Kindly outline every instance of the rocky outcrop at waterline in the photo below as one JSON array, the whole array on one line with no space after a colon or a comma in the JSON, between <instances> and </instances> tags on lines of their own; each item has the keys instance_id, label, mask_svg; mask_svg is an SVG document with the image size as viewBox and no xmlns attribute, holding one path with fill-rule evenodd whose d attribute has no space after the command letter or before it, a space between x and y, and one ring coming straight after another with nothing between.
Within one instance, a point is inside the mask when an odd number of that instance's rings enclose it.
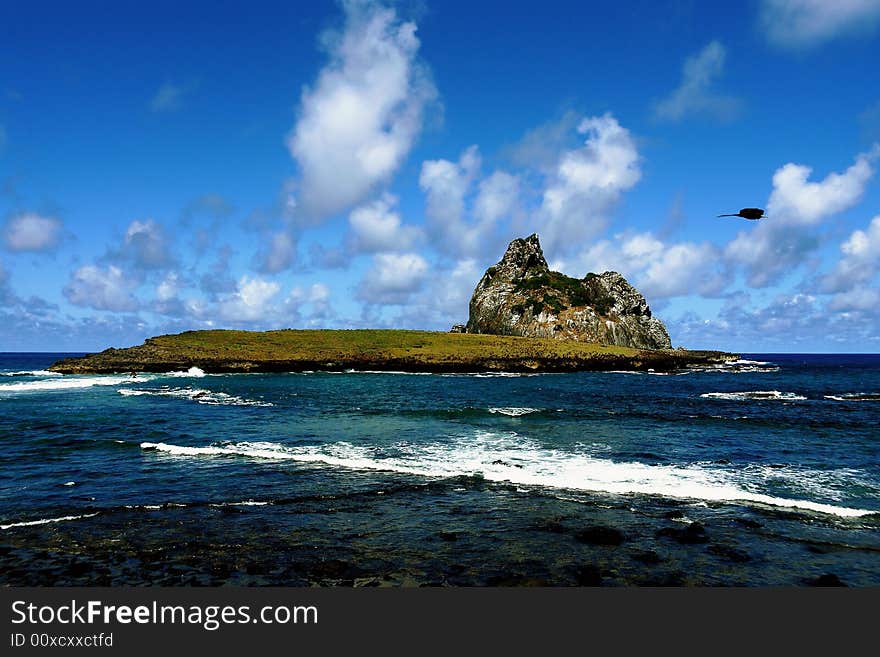
<instances>
[{"instance_id":1,"label":"rocky outcrop at waterline","mask_svg":"<svg viewBox=\"0 0 880 657\"><path fill-rule=\"evenodd\" d=\"M469 307L468 333L537 337L647 349L671 349L670 337L663 323L653 315L644 297L617 272L590 273L580 280L551 270L544 257L537 234L513 240L501 260L487 270L475 288Z\"/></svg>"}]
</instances>

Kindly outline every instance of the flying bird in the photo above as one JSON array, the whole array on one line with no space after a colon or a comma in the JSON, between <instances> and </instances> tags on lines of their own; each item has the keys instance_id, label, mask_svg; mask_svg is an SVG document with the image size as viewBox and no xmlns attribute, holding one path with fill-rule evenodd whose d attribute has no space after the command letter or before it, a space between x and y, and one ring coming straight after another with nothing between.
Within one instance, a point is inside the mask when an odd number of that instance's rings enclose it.
<instances>
[{"instance_id":1,"label":"flying bird","mask_svg":"<svg viewBox=\"0 0 880 657\"><path fill-rule=\"evenodd\" d=\"M738 213L732 214L722 214L717 216L720 217L736 216L751 220L756 220L761 219L764 215L764 210L759 208L743 208Z\"/></svg>"}]
</instances>

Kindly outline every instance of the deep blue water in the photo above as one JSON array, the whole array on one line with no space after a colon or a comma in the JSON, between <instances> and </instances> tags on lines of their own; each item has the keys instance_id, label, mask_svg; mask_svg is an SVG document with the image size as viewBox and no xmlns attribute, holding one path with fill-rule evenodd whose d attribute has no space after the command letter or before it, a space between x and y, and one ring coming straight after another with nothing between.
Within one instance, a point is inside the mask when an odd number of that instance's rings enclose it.
<instances>
[{"instance_id":1,"label":"deep blue water","mask_svg":"<svg viewBox=\"0 0 880 657\"><path fill-rule=\"evenodd\" d=\"M6 583L365 584L804 584L826 573L855 585L880 584L880 355L749 354L735 366L670 374L592 373L532 375L423 375L384 373L318 373L200 376L200 372L129 376L60 377L42 371L62 354L0 354L0 564ZM597 526L617 532L610 541L584 531Z\"/></svg>"}]
</instances>

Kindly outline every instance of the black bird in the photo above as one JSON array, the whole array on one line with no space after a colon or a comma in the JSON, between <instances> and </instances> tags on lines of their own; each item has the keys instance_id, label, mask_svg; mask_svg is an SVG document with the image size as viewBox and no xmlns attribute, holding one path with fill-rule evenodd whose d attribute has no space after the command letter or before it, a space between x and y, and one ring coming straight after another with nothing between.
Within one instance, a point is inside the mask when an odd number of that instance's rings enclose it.
<instances>
[{"instance_id":1,"label":"black bird","mask_svg":"<svg viewBox=\"0 0 880 657\"><path fill-rule=\"evenodd\" d=\"M736 216L751 220L756 220L761 219L764 215L764 210L759 208L744 208L735 214L722 214L717 216L719 217Z\"/></svg>"}]
</instances>

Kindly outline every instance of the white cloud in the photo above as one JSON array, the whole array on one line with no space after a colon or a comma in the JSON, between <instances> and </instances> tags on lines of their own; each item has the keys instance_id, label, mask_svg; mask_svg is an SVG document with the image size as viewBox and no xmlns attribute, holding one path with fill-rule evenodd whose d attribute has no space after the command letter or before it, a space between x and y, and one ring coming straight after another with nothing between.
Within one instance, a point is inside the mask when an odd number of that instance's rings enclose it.
<instances>
[{"instance_id":1,"label":"white cloud","mask_svg":"<svg viewBox=\"0 0 880 657\"><path fill-rule=\"evenodd\" d=\"M739 99L714 92L712 88L714 81L722 75L726 56L725 48L717 41L712 41L697 54L686 59L683 66L681 83L669 96L656 103L654 108L655 116L661 120L677 121L689 115L705 115L724 120L732 118L739 112L742 103Z\"/></svg>"},{"instance_id":2,"label":"white cloud","mask_svg":"<svg viewBox=\"0 0 880 657\"><path fill-rule=\"evenodd\" d=\"M759 24L767 39L775 45L790 48L803 48L817 45L842 35L871 29L880 18L880 0L762 0L759 16Z\"/></svg>"},{"instance_id":3,"label":"white cloud","mask_svg":"<svg viewBox=\"0 0 880 657\"><path fill-rule=\"evenodd\" d=\"M835 294L831 299L829 303L829 309L833 311L841 312L850 312L854 311L871 312L876 313L878 308L880 308L880 292L877 288L865 287Z\"/></svg>"},{"instance_id":4,"label":"white cloud","mask_svg":"<svg viewBox=\"0 0 880 657\"><path fill-rule=\"evenodd\" d=\"M719 294L727 283L719 261L718 248L707 242L700 243L686 242L666 244L650 233L640 233L629 235L615 235L615 241L603 240L595 243L577 259L591 272L617 271L626 277L650 301L654 299L697 294L712 296Z\"/></svg>"},{"instance_id":5,"label":"white cloud","mask_svg":"<svg viewBox=\"0 0 880 657\"><path fill-rule=\"evenodd\" d=\"M11 217L4 230L4 235L7 247L13 251L31 251L35 252L51 250L57 245L62 233L62 225L60 221L54 218L41 216L35 213L28 212Z\"/></svg>"},{"instance_id":6,"label":"white cloud","mask_svg":"<svg viewBox=\"0 0 880 657\"><path fill-rule=\"evenodd\" d=\"M537 218L540 222L542 242L548 251L570 252L583 248L584 242L604 229L612 206L619 198L622 192L634 186L640 178L639 155L634 141L628 130L622 127L609 112L603 116L583 119L578 127L578 132L587 137L582 148L563 152L545 190Z\"/></svg>"},{"instance_id":7,"label":"white cloud","mask_svg":"<svg viewBox=\"0 0 880 657\"><path fill-rule=\"evenodd\" d=\"M88 265L79 268L71 274L71 278L63 291L66 298L73 304L103 310L118 311L132 311L137 309L139 304L133 296L132 291L136 284L125 276L121 269L112 265L106 268L102 268L92 265Z\"/></svg>"},{"instance_id":8,"label":"white cloud","mask_svg":"<svg viewBox=\"0 0 880 657\"><path fill-rule=\"evenodd\" d=\"M417 57L419 46L415 23L399 21L395 11L373 2L351 1L343 3L346 19L343 34L327 35L329 62L320 73L314 86L303 91L299 118L288 138L289 150L299 165L301 174L298 203L308 219L318 219L361 202L379 184L388 181L408 153L421 129L424 107L437 94L426 70Z\"/></svg>"},{"instance_id":9,"label":"white cloud","mask_svg":"<svg viewBox=\"0 0 880 657\"><path fill-rule=\"evenodd\" d=\"M360 206L353 210L349 216L349 222L352 233L352 246L355 252L366 253L397 251L404 251L410 248L419 235L419 229L414 226L403 226L400 214L393 209L397 202L397 198L389 194L384 194L381 198Z\"/></svg>"},{"instance_id":10,"label":"white cloud","mask_svg":"<svg viewBox=\"0 0 880 657\"><path fill-rule=\"evenodd\" d=\"M509 215L516 209L519 195L519 178L503 171L496 171L487 178L483 179L479 184L479 190L474 203L474 214L480 226L490 226L503 217Z\"/></svg>"},{"instance_id":11,"label":"white cloud","mask_svg":"<svg viewBox=\"0 0 880 657\"><path fill-rule=\"evenodd\" d=\"M170 246L162 226L152 219L144 221L135 220L130 223L124 236L122 247L116 255L128 259L139 269L161 269L171 264Z\"/></svg>"},{"instance_id":12,"label":"white cloud","mask_svg":"<svg viewBox=\"0 0 880 657\"><path fill-rule=\"evenodd\" d=\"M328 286L322 283L315 283L307 288L297 287L293 288L288 296L285 306L289 316L299 319L299 311L302 306L308 303L311 307L310 311L306 316L306 325L311 326L320 326L325 324L327 320L335 318L336 314L330 303L330 290Z\"/></svg>"},{"instance_id":13,"label":"white cloud","mask_svg":"<svg viewBox=\"0 0 880 657\"><path fill-rule=\"evenodd\" d=\"M880 153L880 146L876 145L871 151L857 155L855 163L842 173L831 172L822 181L812 182L808 180L813 170L807 166L789 163L778 169L773 175L773 190L767 205L767 217L754 226L740 232L725 248L725 257L729 262L743 265L746 269L748 285L762 287L770 284L789 271L802 264L807 256L818 247L818 240L812 228L825 219L853 207L862 197L867 183L874 173L872 163Z\"/></svg>"},{"instance_id":14,"label":"white cloud","mask_svg":"<svg viewBox=\"0 0 880 657\"><path fill-rule=\"evenodd\" d=\"M870 281L880 268L880 215L873 218L866 230L855 230L840 248L842 256L831 273L822 280L822 290L828 292L836 292L849 290L855 286Z\"/></svg>"},{"instance_id":15,"label":"white cloud","mask_svg":"<svg viewBox=\"0 0 880 657\"><path fill-rule=\"evenodd\" d=\"M268 273L276 273L292 267L297 258L297 241L290 232L282 230L272 235L267 248L258 254L257 258L260 271Z\"/></svg>"},{"instance_id":16,"label":"white cloud","mask_svg":"<svg viewBox=\"0 0 880 657\"><path fill-rule=\"evenodd\" d=\"M156 299L160 302L167 302L176 298L180 287L180 283L178 274L174 272L170 272L160 283L156 289Z\"/></svg>"},{"instance_id":17,"label":"white cloud","mask_svg":"<svg viewBox=\"0 0 880 657\"><path fill-rule=\"evenodd\" d=\"M814 224L822 219L852 207L861 197L868 181L874 173L872 163L880 154L880 145L875 144L872 150L858 155L854 163L843 173L830 173L821 181L811 183L808 179L812 172L812 167L791 163L786 164L775 172L773 178L773 189L767 207L767 215L776 223L798 224L803 225Z\"/></svg>"},{"instance_id":18,"label":"white cloud","mask_svg":"<svg viewBox=\"0 0 880 657\"><path fill-rule=\"evenodd\" d=\"M428 263L417 253L393 254L383 253L374 256L372 265L365 274L357 293L359 298L371 304L405 304L422 285L428 272Z\"/></svg>"},{"instance_id":19,"label":"white cloud","mask_svg":"<svg viewBox=\"0 0 880 657\"><path fill-rule=\"evenodd\" d=\"M264 320L273 315L274 310L270 303L280 290L280 285L274 281L269 281L256 277L250 277L246 275L239 279L237 289L233 294L229 295L220 302L219 309L220 315L223 319L235 322L250 322Z\"/></svg>"},{"instance_id":20,"label":"white cloud","mask_svg":"<svg viewBox=\"0 0 880 657\"><path fill-rule=\"evenodd\" d=\"M464 150L456 163L443 159L423 162L419 183L426 195L427 228L434 240L432 244L435 248L456 258L491 254L499 247L497 229L501 218L512 216L519 207L520 182L518 177L503 171L496 171L478 182L481 159L476 145Z\"/></svg>"},{"instance_id":21,"label":"white cloud","mask_svg":"<svg viewBox=\"0 0 880 657\"><path fill-rule=\"evenodd\" d=\"M472 146L464 151L457 162L442 159L423 162L419 180L420 187L426 194L426 213L429 231L441 241L436 245L441 249L445 248L454 250L458 248L458 239L462 231L465 211L465 197L479 170L480 156L476 146Z\"/></svg>"}]
</instances>

